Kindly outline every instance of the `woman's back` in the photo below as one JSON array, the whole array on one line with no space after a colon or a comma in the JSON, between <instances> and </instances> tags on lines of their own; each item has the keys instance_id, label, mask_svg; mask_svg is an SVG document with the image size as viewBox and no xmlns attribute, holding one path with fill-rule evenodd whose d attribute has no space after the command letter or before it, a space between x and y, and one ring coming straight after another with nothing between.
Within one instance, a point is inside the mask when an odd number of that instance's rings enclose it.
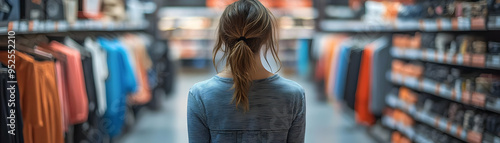
<instances>
[{"instance_id":1,"label":"woman's back","mask_svg":"<svg viewBox=\"0 0 500 143\"><path fill-rule=\"evenodd\" d=\"M260 80L254 80L248 92L249 110L245 112L235 106L232 102L234 91L231 87L233 86L233 80L229 78L224 78L217 76L194 85L189 92L188 105L188 118L189 136L190 142L244 142L248 143L253 142L304 142L305 122L305 105L304 90L300 85L293 81L275 75L268 78Z\"/></svg>"}]
</instances>

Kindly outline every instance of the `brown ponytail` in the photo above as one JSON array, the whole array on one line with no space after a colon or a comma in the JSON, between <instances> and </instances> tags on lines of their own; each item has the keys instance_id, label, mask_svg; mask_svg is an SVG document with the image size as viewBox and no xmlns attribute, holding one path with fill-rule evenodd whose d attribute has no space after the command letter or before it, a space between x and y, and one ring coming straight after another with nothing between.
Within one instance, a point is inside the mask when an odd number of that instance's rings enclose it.
<instances>
[{"instance_id":1,"label":"brown ponytail","mask_svg":"<svg viewBox=\"0 0 500 143\"><path fill-rule=\"evenodd\" d=\"M245 111L247 111L249 107L248 106L248 96L247 94L249 89L252 82L249 72L250 71L255 69L253 65L254 59L254 55L252 51L248 45L243 40L239 40L235 45L234 49L228 57L227 61L231 69L231 74L232 72L234 82L233 86L234 90L234 95L232 101L236 103L236 107L240 104L242 105Z\"/></svg>"},{"instance_id":2,"label":"brown ponytail","mask_svg":"<svg viewBox=\"0 0 500 143\"><path fill-rule=\"evenodd\" d=\"M216 57L217 53L220 49L223 53L222 59L227 61L226 64L226 68L230 68L234 83L233 85L234 93L232 101L238 107L243 107L244 111L248 111L249 107L248 92L251 86L252 82L251 72L255 70L255 56L260 56L261 47L265 45L264 55L266 55L269 50L278 64L280 61L277 55L277 26L274 17L270 11L266 8L257 0L240 0L228 6L224 11L220 19L218 29L218 33L213 53L213 63L217 70ZM266 56L265 61L269 64Z\"/></svg>"}]
</instances>

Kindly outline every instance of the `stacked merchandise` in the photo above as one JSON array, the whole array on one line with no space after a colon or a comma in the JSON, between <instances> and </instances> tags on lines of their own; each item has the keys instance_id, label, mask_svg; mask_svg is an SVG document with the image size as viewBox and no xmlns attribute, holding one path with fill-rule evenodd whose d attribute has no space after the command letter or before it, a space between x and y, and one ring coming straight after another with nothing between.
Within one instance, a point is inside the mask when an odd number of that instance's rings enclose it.
<instances>
[{"instance_id":1,"label":"stacked merchandise","mask_svg":"<svg viewBox=\"0 0 500 143\"><path fill-rule=\"evenodd\" d=\"M40 1L24 0L17 1L11 0L2 0L0 4L3 10L0 12L1 16L1 20L66 20L70 22L75 22L78 18L89 19L121 20L124 20L127 16L125 10L126 5L130 5L137 0L127 0L127 3L123 0L38 0Z\"/></svg>"},{"instance_id":2,"label":"stacked merchandise","mask_svg":"<svg viewBox=\"0 0 500 143\"><path fill-rule=\"evenodd\" d=\"M398 108L407 112L416 120L427 125L424 126L415 126L415 131L432 129L441 134L445 133L462 141L453 141L447 138L440 138L421 131L420 136L434 141L445 142L491 142L500 139L499 125L494 118L498 118L500 111L498 107L500 95L500 76L494 65L499 65L498 60L494 60L499 56L495 39L483 36L468 34L430 33L417 33L413 35L405 35L395 34L393 38L393 47L390 53L396 57L411 61L396 60L392 61L392 69L388 77L394 84L404 86L399 89L400 97L396 100L388 98L387 103L394 108ZM400 91L407 91L411 89L417 100L416 102L404 100Z\"/></svg>"},{"instance_id":3,"label":"stacked merchandise","mask_svg":"<svg viewBox=\"0 0 500 143\"><path fill-rule=\"evenodd\" d=\"M446 0L442 1L424 0L399 0L395 1L367 1L365 5L367 10L365 17L368 21L385 22L392 24L398 22L403 22L411 25L409 26L420 26L416 28L427 30L459 30L482 29L486 29L486 21L489 11L494 12L497 8L494 7L499 2L488 0ZM405 29L405 27L410 25L400 25L396 24L397 28ZM414 24L410 24L413 22L417 22Z\"/></svg>"},{"instance_id":4,"label":"stacked merchandise","mask_svg":"<svg viewBox=\"0 0 500 143\"><path fill-rule=\"evenodd\" d=\"M487 68L500 69L500 61L497 60L500 58L500 42L494 37L473 35L471 34L461 34L439 33L424 33L420 34L416 33L415 36L407 35L394 35L393 40L394 49L392 54L397 57L414 59L440 63L474 67Z\"/></svg>"},{"instance_id":5,"label":"stacked merchandise","mask_svg":"<svg viewBox=\"0 0 500 143\"><path fill-rule=\"evenodd\" d=\"M385 82L384 77L386 70L390 65L388 61L392 60L389 54L389 39L386 37L375 37L367 39L361 36L348 37L344 35L335 35L327 37L325 45L315 45L320 49L315 51L323 55L319 55L319 59L316 71L324 71L322 72L316 72L316 81L325 83L324 91L331 99L343 102L350 108L354 110L356 114L356 121L361 124L372 125L376 122L376 116L380 116L384 107L384 100L385 95L390 89L389 83L381 85L381 81Z\"/></svg>"},{"instance_id":6,"label":"stacked merchandise","mask_svg":"<svg viewBox=\"0 0 500 143\"><path fill-rule=\"evenodd\" d=\"M16 107L16 136L6 136L2 134L1 141L16 142L49 142L60 143L65 142L104 142L121 134L126 114L127 106L135 106L148 104L152 97L151 88L149 84L150 79L155 80L156 76L147 75L152 69L152 62L147 53L146 44L149 38L143 34L125 34L117 36L91 37L74 36L74 38L47 37L40 35L35 37L27 36L17 36L17 40L25 42L16 45L17 52L10 52L11 48L0 51L0 62L10 69L2 68L2 80L12 81L17 79L17 86L9 82L2 82L2 87L15 86L17 91L15 95ZM9 74L4 74L6 69L8 73L15 73L15 79L11 79ZM9 88L3 88L0 93L6 93L11 92ZM15 64L8 60L15 55ZM2 100L15 97L3 95ZM8 133L7 127L1 129L3 133ZM6 113L6 106L2 106L2 113ZM0 114L5 118L10 114Z\"/></svg>"},{"instance_id":7,"label":"stacked merchandise","mask_svg":"<svg viewBox=\"0 0 500 143\"><path fill-rule=\"evenodd\" d=\"M330 17L319 17L325 19L320 19L321 29L325 31L373 31L388 30L435 31L439 30L452 31L498 29L500 28L500 22L497 21L500 19L500 2L495 0L442 0L438 1L432 0L369 0L365 1L355 0L349 0L349 8L329 6L319 10L330 16L344 18L356 18L359 20L349 20L327 19ZM339 1L332 4L347 4L346 0ZM360 13L363 13L363 16L356 16ZM320 4L331 4L326 2ZM353 4L363 6L352 6ZM365 4L357 4L363 2ZM337 14L342 12L342 15Z\"/></svg>"},{"instance_id":8,"label":"stacked merchandise","mask_svg":"<svg viewBox=\"0 0 500 143\"><path fill-rule=\"evenodd\" d=\"M77 31L96 30L109 29L113 30L120 29L138 29L137 27L143 28L147 23L144 16L146 10L141 6L145 3L152 0L0 0L0 18L2 28L7 28L3 31L14 31L19 34L22 33L54 32Z\"/></svg>"},{"instance_id":9,"label":"stacked merchandise","mask_svg":"<svg viewBox=\"0 0 500 143\"><path fill-rule=\"evenodd\" d=\"M435 114L422 109L421 107L427 108L427 105L423 105L426 98L422 98L419 94L408 89L402 86L399 90L392 90L396 93L393 94L398 94L400 105L405 106L411 108L393 109L387 109L384 113L383 123L388 126L396 130L392 134L391 142L396 142L442 142L459 143L463 142L463 141L454 137L454 133L457 131L450 132L451 135L444 133L438 128L432 126L438 126L437 123L428 125L427 122L414 118L412 113L415 109L422 113L429 114ZM433 110L443 110L448 108L440 106L430 109ZM455 123L450 122L450 125L445 125L444 128L448 128L448 130L452 130L451 124L455 125ZM442 104L440 103L435 105L440 105L447 106L447 104Z\"/></svg>"}]
</instances>

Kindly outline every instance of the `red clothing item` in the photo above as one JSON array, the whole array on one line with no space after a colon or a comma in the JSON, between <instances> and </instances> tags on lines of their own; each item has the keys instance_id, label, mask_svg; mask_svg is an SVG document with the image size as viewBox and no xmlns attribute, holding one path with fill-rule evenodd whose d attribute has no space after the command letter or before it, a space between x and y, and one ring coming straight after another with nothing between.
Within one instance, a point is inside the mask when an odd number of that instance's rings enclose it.
<instances>
[{"instance_id":1,"label":"red clothing item","mask_svg":"<svg viewBox=\"0 0 500 143\"><path fill-rule=\"evenodd\" d=\"M374 44L368 44L370 45L366 45L366 47L363 53L362 58L361 65L360 65L358 82L355 101L355 107L356 121L361 124L368 125L373 125L375 122L375 118L373 114L371 112L369 108L370 101L371 95L371 73L372 59L375 48Z\"/></svg>"},{"instance_id":2,"label":"red clothing item","mask_svg":"<svg viewBox=\"0 0 500 143\"><path fill-rule=\"evenodd\" d=\"M81 56L78 50L72 49L58 42L52 41L49 46L45 46L54 52L62 54L66 57L66 61L61 63L65 74L63 78L65 79L64 83L66 84L67 98L66 104L68 105L69 115L68 114L70 124L77 124L82 123L86 121L88 117L88 101L83 73L83 70L81 60Z\"/></svg>"},{"instance_id":3,"label":"red clothing item","mask_svg":"<svg viewBox=\"0 0 500 143\"><path fill-rule=\"evenodd\" d=\"M67 97L68 97L66 84L65 83L66 79L65 78L66 76L64 70L64 66L65 58L64 61L56 61L55 63L56 71L57 83L59 96L60 100L61 108L61 113L63 113L62 118L63 119L62 124L63 129L65 132L68 131L69 119L69 109L67 103Z\"/></svg>"}]
</instances>

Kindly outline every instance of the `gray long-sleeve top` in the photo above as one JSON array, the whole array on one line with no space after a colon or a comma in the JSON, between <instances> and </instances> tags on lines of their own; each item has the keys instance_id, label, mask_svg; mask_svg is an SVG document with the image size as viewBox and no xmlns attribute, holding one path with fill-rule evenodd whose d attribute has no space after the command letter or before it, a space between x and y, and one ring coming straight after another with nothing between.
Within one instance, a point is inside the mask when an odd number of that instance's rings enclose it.
<instances>
[{"instance_id":1,"label":"gray long-sleeve top","mask_svg":"<svg viewBox=\"0 0 500 143\"><path fill-rule=\"evenodd\" d=\"M231 87L233 83L233 79L216 76L210 79L196 84L190 89L188 97L188 124L189 142L194 143L214 142L215 143L231 143L236 142L241 143L254 143L285 142L300 143L304 142L306 113L305 96L304 90L300 85L293 81L284 78L277 75L268 78L254 81L248 94L249 104L249 111L245 112L241 108L237 109L234 103L231 103L234 91Z\"/></svg>"}]
</instances>

